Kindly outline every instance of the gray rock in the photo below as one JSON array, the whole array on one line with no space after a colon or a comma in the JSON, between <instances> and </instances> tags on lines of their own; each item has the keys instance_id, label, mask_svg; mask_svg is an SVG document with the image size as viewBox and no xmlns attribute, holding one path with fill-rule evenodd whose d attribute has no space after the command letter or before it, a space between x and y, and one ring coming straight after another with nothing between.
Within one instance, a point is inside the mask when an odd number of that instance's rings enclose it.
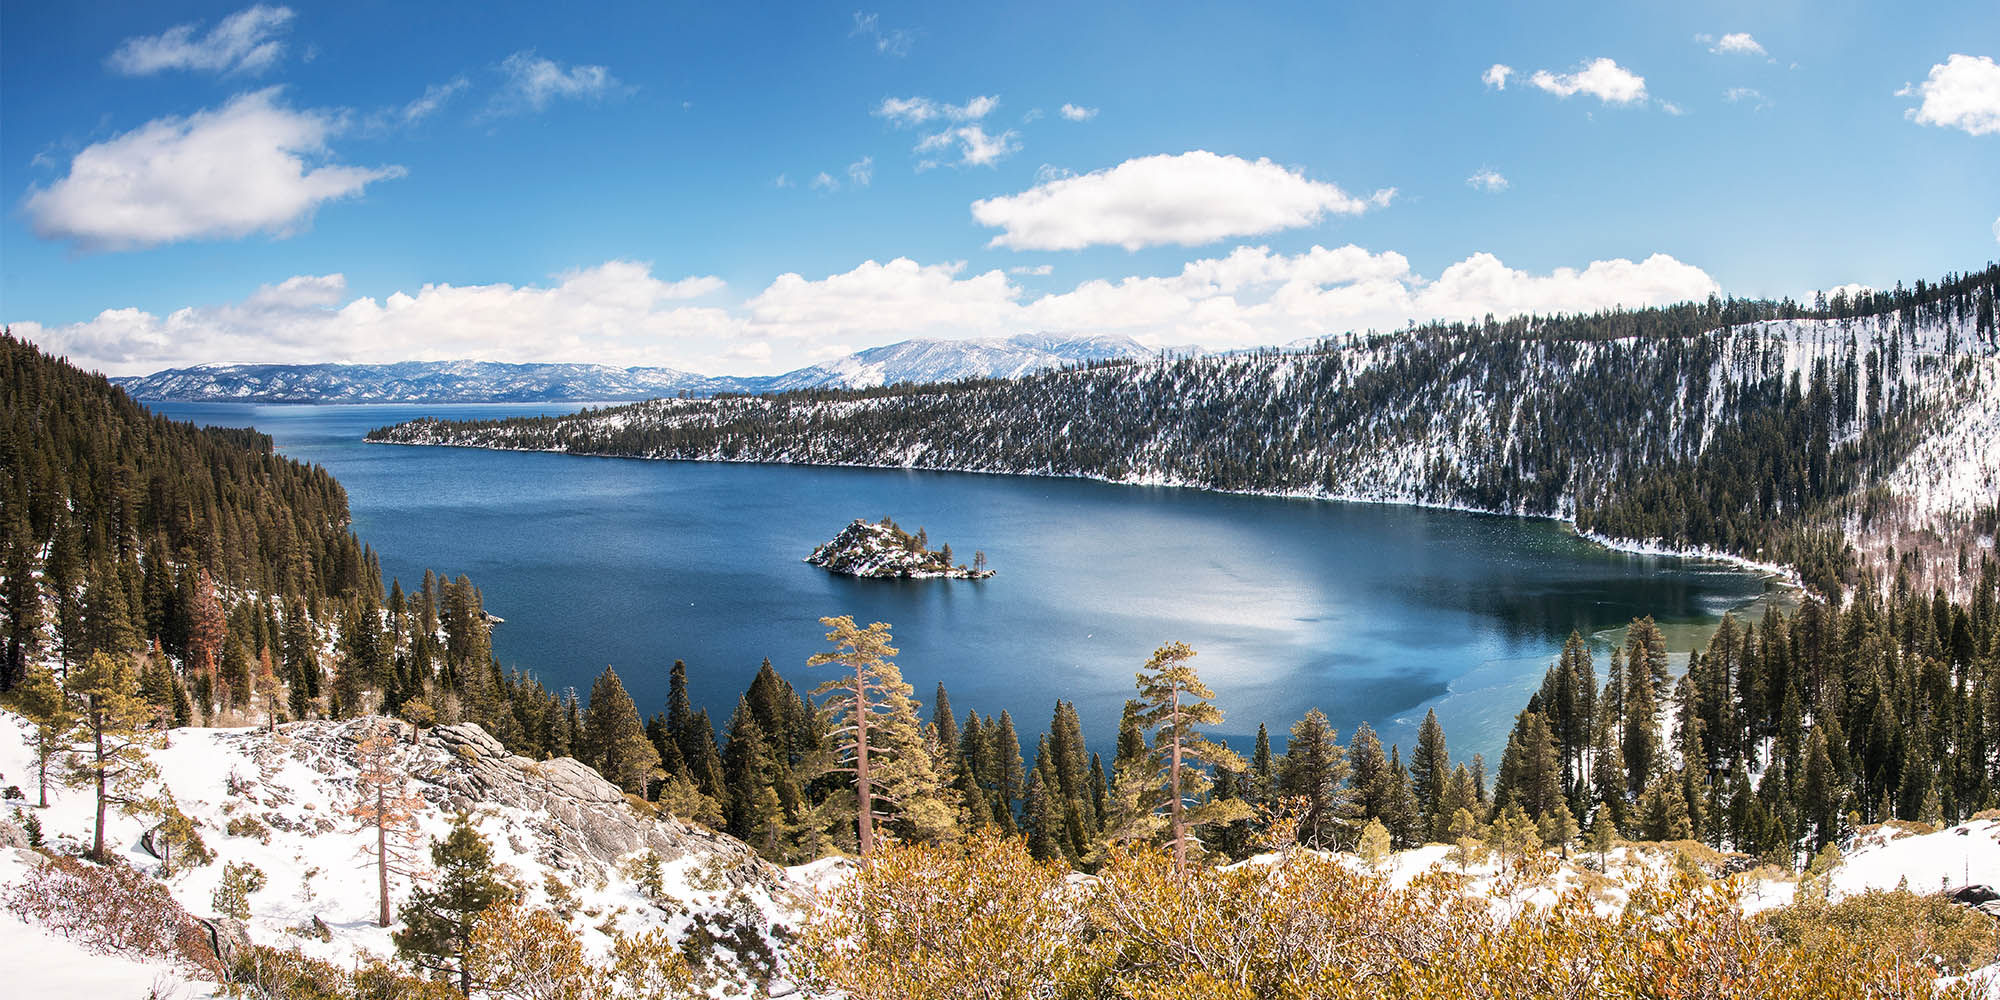
<instances>
[{"instance_id":1,"label":"gray rock","mask_svg":"<svg viewBox=\"0 0 2000 1000\"><path fill-rule=\"evenodd\" d=\"M12 820L0 819L0 848L16 848L25 849L30 847L25 829L20 825Z\"/></svg>"},{"instance_id":2,"label":"gray rock","mask_svg":"<svg viewBox=\"0 0 2000 1000\"><path fill-rule=\"evenodd\" d=\"M218 959L227 967L232 966L237 956L252 946L245 923L222 917L211 918L195 917L196 923L200 925L208 937L209 945Z\"/></svg>"}]
</instances>

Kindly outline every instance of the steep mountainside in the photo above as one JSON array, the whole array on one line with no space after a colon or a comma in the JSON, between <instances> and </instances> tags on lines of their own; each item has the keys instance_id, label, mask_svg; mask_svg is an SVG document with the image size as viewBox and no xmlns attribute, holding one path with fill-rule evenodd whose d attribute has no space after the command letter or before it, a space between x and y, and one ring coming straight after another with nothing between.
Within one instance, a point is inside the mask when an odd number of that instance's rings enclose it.
<instances>
[{"instance_id":1,"label":"steep mountainside","mask_svg":"<svg viewBox=\"0 0 2000 1000\"><path fill-rule=\"evenodd\" d=\"M622 368L590 364L512 364L480 361L408 362L385 365L207 365L111 379L139 400L170 401L296 402L300 403L622 401L681 395L750 394L806 388L861 388L903 383L945 382L971 378L1004 378L1067 365L1115 359L1151 357L1152 351L1126 338L1032 335L972 340L915 340L869 349L839 360L773 376L709 376L668 368Z\"/></svg>"},{"instance_id":2,"label":"steep mountainside","mask_svg":"<svg viewBox=\"0 0 2000 1000\"><path fill-rule=\"evenodd\" d=\"M1709 549L1795 565L1823 590L1837 591L1856 576L1833 528L1854 529L1867 519L1870 487L1940 500L1944 484L1989 482L1994 467L1990 385L2000 358L1992 304L2000 268L1928 292L1883 299L1867 314L1811 319L1769 304L1716 303L1589 317L1432 328L1307 351L1155 360L952 385L698 401L664 400L561 418L457 423L422 421L371 433L371 440L683 459L816 463L1087 476L1115 481L1434 505L1572 518L1586 531L1678 549ZM1976 490L1955 489L1949 502L1975 534L1992 535Z\"/></svg>"}]
</instances>

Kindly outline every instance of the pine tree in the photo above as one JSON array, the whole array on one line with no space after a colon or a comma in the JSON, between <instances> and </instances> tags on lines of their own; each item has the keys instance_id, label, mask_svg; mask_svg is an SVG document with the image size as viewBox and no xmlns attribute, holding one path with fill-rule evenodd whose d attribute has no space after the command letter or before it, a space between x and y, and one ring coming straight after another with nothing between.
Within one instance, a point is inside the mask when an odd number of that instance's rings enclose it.
<instances>
[{"instance_id":1,"label":"pine tree","mask_svg":"<svg viewBox=\"0 0 2000 1000\"><path fill-rule=\"evenodd\" d=\"M1419 731L1418 742L1410 763L1411 784L1419 810L1419 825L1425 840L1440 841L1446 836L1450 815L1441 811L1440 805L1448 777L1449 759L1444 732L1433 710L1428 711Z\"/></svg>"},{"instance_id":2,"label":"pine tree","mask_svg":"<svg viewBox=\"0 0 2000 1000\"><path fill-rule=\"evenodd\" d=\"M1389 785L1390 793L1385 803L1385 823L1389 826L1396 845L1403 848L1420 846L1429 841L1421 821L1421 811L1416 799L1410 776L1400 759L1399 745L1392 745L1390 750Z\"/></svg>"},{"instance_id":3,"label":"pine tree","mask_svg":"<svg viewBox=\"0 0 2000 1000\"><path fill-rule=\"evenodd\" d=\"M1190 811L1187 801L1206 791L1207 779L1200 771L1187 768L1188 761L1241 770L1246 765L1232 753L1202 737L1194 726L1220 724L1224 714L1209 701L1215 695L1186 663L1196 652L1183 643L1173 642L1158 648L1136 677L1141 701L1145 708L1140 721L1155 730L1155 748L1165 760L1168 824L1176 872L1185 874L1188 826L1230 821L1248 814L1242 802L1205 802Z\"/></svg>"},{"instance_id":4,"label":"pine tree","mask_svg":"<svg viewBox=\"0 0 2000 1000\"><path fill-rule=\"evenodd\" d=\"M467 959L478 918L491 907L509 901L515 894L494 873L490 844L473 828L470 818L461 813L445 838L432 844L429 855L436 874L432 886L415 888L398 914L405 926L391 935L399 954L424 969L452 974L457 978L461 995L470 996L472 970Z\"/></svg>"},{"instance_id":5,"label":"pine tree","mask_svg":"<svg viewBox=\"0 0 2000 1000\"><path fill-rule=\"evenodd\" d=\"M1348 748L1351 765L1351 787L1360 818L1364 820L1380 818L1386 814L1391 791L1388 786L1389 766L1376 732L1364 721L1357 728Z\"/></svg>"},{"instance_id":6,"label":"pine tree","mask_svg":"<svg viewBox=\"0 0 2000 1000\"><path fill-rule=\"evenodd\" d=\"M849 615L820 619L835 650L810 656L808 665L835 665L850 673L827 680L814 691L815 696L829 696L824 706L841 724L856 781L858 844L864 858L874 851L877 781L890 788L894 806L901 815L905 834L924 839L940 839L956 834L955 817L942 800L940 787L919 728L910 691L892 659L896 654L888 623L877 622L861 629ZM886 757L880 777L871 772L871 755L879 752Z\"/></svg>"},{"instance_id":7,"label":"pine tree","mask_svg":"<svg viewBox=\"0 0 2000 1000\"><path fill-rule=\"evenodd\" d=\"M598 770L604 777L630 794L643 794L651 782L664 776L659 754L645 734L635 706L614 670L608 666L593 683L578 748L582 762Z\"/></svg>"},{"instance_id":8,"label":"pine tree","mask_svg":"<svg viewBox=\"0 0 2000 1000\"><path fill-rule=\"evenodd\" d=\"M91 786L96 800L91 857L101 861L109 860L104 843L108 807L143 810L147 804L141 796L143 784L157 774L146 752L159 746L158 736L146 728L153 715L147 703L138 696L136 674L129 660L97 651L71 679L71 694L82 702L68 741L74 747L67 783L75 787Z\"/></svg>"},{"instance_id":9,"label":"pine tree","mask_svg":"<svg viewBox=\"0 0 2000 1000\"><path fill-rule=\"evenodd\" d=\"M1517 802L1529 816L1539 819L1549 814L1557 803L1563 801L1562 773L1556 743L1541 712L1524 711L1519 714L1503 755L1494 793L1495 801L1503 806Z\"/></svg>"},{"instance_id":10,"label":"pine tree","mask_svg":"<svg viewBox=\"0 0 2000 1000\"><path fill-rule=\"evenodd\" d=\"M1052 782L1044 779L1048 768L1038 765L1029 774L1023 811L1023 827L1031 855L1038 861L1065 857L1062 818L1055 804L1055 790L1051 787ZM1042 760L1046 760L1045 755L1037 755Z\"/></svg>"},{"instance_id":11,"label":"pine tree","mask_svg":"<svg viewBox=\"0 0 2000 1000\"><path fill-rule=\"evenodd\" d=\"M1012 832L1015 828L1015 802L1021 800L1025 793L1025 773L1020 743L1010 712L1003 710L996 724L986 729L990 744L989 754L992 764L992 778L995 792L994 809L1004 831Z\"/></svg>"},{"instance_id":12,"label":"pine tree","mask_svg":"<svg viewBox=\"0 0 2000 1000\"><path fill-rule=\"evenodd\" d=\"M1567 859L1569 855L1569 845L1576 839L1580 832L1577 822L1565 802L1558 800L1550 813L1538 824L1544 843L1559 849L1563 858Z\"/></svg>"},{"instance_id":13,"label":"pine tree","mask_svg":"<svg viewBox=\"0 0 2000 1000\"><path fill-rule=\"evenodd\" d=\"M189 633L187 639L187 667L192 677L213 679L217 673L227 632L225 613L217 597L214 582L205 568L196 574L189 613ZM203 710L205 716L211 706L204 703Z\"/></svg>"},{"instance_id":14,"label":"pine tree","mask_svg":"<svg viewBox=\"0 0 2000 1000\"><path fill-rule=\"evenodd\" d=\"M1655 689L1646 673L1635 669L1632 687L1625 700L1627 713L1621 726L1623 735L1622 759L1627 771L1628 787L1635 796L1641 792L1664 763Z\"/></svg>"},{"instance_id":15,"label":"pine tree","mask_svg":"<svg viewBox=\"0 0 2000 1000\"><path fill-rule=\"evenodd\" d=\"M1592 797L1600 805L1592 825L1607 824L1614 831L1628 827L1627 796L1629 787L1620 746L1614 737L1616 731L1611 722L1614 707L1607 698L1602 709L1603 718L1595 731L1591 766L1593 790Z\"/></svg>"},{"instance_id":16,"label":"pine tree","mask_svg":"<svg viewBox=\"0 0 2000 1000\"><path fill-rule=\"evenodd\" d=\"M1664 771L1658 773L1649 781L1637 803L1643 839L1658 841L1686 840L1693 837L1693 828L1687 812L1686 800L1673 773Z\"/></svg>"},{"instance_id":17,"label":"pine tree","mask_svg":"<svg viewBox=\"0 0 2000 1000\"><path fill-rule=\"evenodd\" d=\"M1357 854L1372 867L1379 867L1387 858L1391 850L1391 838L1388 831L1379 818L1371 817L1363 828L1359 838Z\"/></svg>"},{"instance_id":18,"label":"pine tree","mask_svg":"<svg viewBox=\"0 0 2000 1000\"><path fill-rule=\"evenodd\" d=\"M1299 826L1299 842L1316 849L1331 849L1340 837L1346 804L1342 787L1347 778L1348 767L1335 732L1322 712L1313 708L1291 728L1287 749L1278 767L1278 787L1283 794L1303 800L1303 811Z\"/></svg>"},{"instance_id":19,"label":"pine tree","mask_svg":"<svg viewBox=\"0 0 2000 1000\"><path fill-rule=\"evenodd\" d=\"M417 833L416 817L427 803L409 789L410 763L405 749L387 720L377 720L356 745L357 801L347 812L358 821L363 832L373 829L378 883L378 926L387 927L391 925L390 876L413 877L416 873L415 840Z\"/></svg>"},{"instance_id":20,"label":"pine tree","mask_svg":"<svg viewBox=\"0 0 2000 1000\"><path fill-rule=\"evenodd\" d=\"M778 858L784 823L781 804L773 788L777 766L764 730L750 708L748 698L740 698L727 726L723 755L724 781L730 795L724 807L729 832L750 844L767 858Z\"/></svg>"},{"instance_id":21,"label":"pine tree","mask_svg":"<svg viewBox=\"0 0 2000 1000\"><path fill-rule=\"evenodd\" d=\"M39 808L48 807L48 782L50 765L65 746L65 739L76 722L75 715L51 671L40 665L29 665L4 700L6 707L22 716L33 727L31 741L37 769Z\"/></svg>"},{"instance_id":22,"label":"pine tree","mask_svg":"<svg viewBox=\"0 0 2000 1000\"><path fill-rule=\"evenodd\" d=\"M1799 793L1799 806L1802 822L1809 825L1813 832L1812 847L1816 850L1836 843L1840 835L1840 810L1842 797L1839 787L1839 780L1828 751L1828 743L1822 729L1814 726L1806 755L1807 762Z\"/></svg>"},{"instance_id":23,"label":"pine tree","mask_svg":"<svg viewBox=\"0 0 2000 1000\"><path fill-rule=\"evenodd\" d=\"M7 519L4 534L0 534L0 624L5 636L4 660L0 660L0 692L10 691L26 678L30 662L39 650L39 632L43 615L42 588L35 573L35 540L17 501L10 500L6 505L13 514Z\"/></svg>"}]
</instances>

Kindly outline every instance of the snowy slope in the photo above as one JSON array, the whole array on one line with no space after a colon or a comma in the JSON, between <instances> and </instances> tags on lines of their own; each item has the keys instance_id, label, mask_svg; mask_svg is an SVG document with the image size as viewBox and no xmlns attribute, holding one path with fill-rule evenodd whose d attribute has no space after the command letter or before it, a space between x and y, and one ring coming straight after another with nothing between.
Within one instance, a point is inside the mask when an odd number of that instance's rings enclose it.
<instances>
[{"instance_id":1,"label":"snowy slope","mask_svg":"<svg viewBox=\"0 0 2000 1000\"><path fill-rule=\"evenodd\" d=\"M458 810L467 809L530 905L550 905L544 878L554 875L573 890L581 907L571 925L598 955L608 950L607 926L630 932L661 925L682 936L698 917L746 923L758 936L790 918L794 889L782 870L762 863L740 842L668 820L640 820L610 785L568 759L539 763L508 757L494 744L426 738L408 760L414 788L429 804L420 814L421 845L444 835ZM196 915L213 915L212 896L226 863L254 863L269 878L265 888L251 896L248 931L253 941L348 965L360 954L393 955L390 930L375 926L377 895L370 834L346 813L356 799L353 741L368 723L293 722L271 734L253 729L174 729L169 746L151 754L181 810L191 817L217 860L166 882L177 902ZM61 852L88 845L93 810L89 791L51 788L51 806L37 812L47 841ZM33 796L32 762L18 717L0 712L0 785L19 785ZM152 821L114 814L107 841L125 862L150 872L160 865L139 843ZM630 875L627 863L650 844L663 858L663 897L650 899ZM718 987L747 980L726 954L713 972ZM0 925L1 948L25 947L9 925ZM408 896L408 880L394 880L392 907ZM308 933L316 917L332 931L326 941ZM22 874L18 867L0 867L0 880L11 882ZM245 835L226 833L232 820Z\"/></svg>"}]
</instances>

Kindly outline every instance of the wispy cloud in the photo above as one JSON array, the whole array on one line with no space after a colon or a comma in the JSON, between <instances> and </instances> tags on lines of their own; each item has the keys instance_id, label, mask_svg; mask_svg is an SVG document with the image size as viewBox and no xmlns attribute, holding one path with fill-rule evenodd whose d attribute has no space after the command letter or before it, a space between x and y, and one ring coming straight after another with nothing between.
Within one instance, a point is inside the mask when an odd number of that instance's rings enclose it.
<instances>
[{"instance_id":1,"label":"wispy cloud","mask_svg":"<svg viewBox=\"0 0 2000 1000\"><path fill-rule=\"evenodd\" d=\"M541 111L557 100L596 100L625 93L630 90L603 65L576 65L567 67L553 60L537 56L533 50L522 50L507 57L498 67L504 79L502 86L489 105L487 113L492 116Z\"/></svg>"},{"instance_id":2,"label":"wispy cloud","mask_svg":"<svg viewBox=\"0 0 2000 1000\"><path fill-rule=\"evenodd\" d=\"M1012 129L990 134L981 122L1001 104L997 96L982 95L956 105L921 97L886 98L871 112L900 128L926 127L939 123L958 123L923 136L912 148L920 157L917 169L925 170L949 163L961 166L989 166L1021 149L1018 133Z\"/></svg>"},{"instance_id":3,"label":"wispy cloud","mask_svg":"<svg viewBox=\"0 0 2000 1000\"><path fill-rule=\"evenodd\" d=\"M853 26L848 37L861 37L871 42L878 53L898 57L907 55L915 39L913 33L904 29L883 29L878 13L857 11L853 13Z\"/></svg>"},{"instance_id":4,"label":"wispy cloud","mask_svg":"<svg viewBox=\"0 0 2000 1000\"><path fill-rule=\"evenodd\" d=\"M1467 185L1479 190L1494 193L1506 190L1510 187L1510 183L1506 177L1491 168L1483 167L1465 180Z\"/></svg>"},{"instance_id":5,"label":"wispy cloud","mask_svg":"<svg viewBox=\"0 0 2000 1000\"><path fill-rule=\"evenodd\" d=\"M1698 43L1709 47L1710 53L1721 54L1751 55L1769 58L1769 53L1751 34L1743 32L1725 33L1719 37L1706 33L1696 34L1693 39Z\"/></svg>"},{"instance_id":6,"label":"wispy cloud","mask_svg":"<svg viewBox=\"0 0 2000 1000\"><path fill-rule=\"evenodd\" d=\"M400 108L399 117L404 124L413 124L430 117L438 112L451 100L469 87L469 81L463 75L445 83L430 85L423 95Z\"/></svg>"},{"instance_id":7,"label":"wispy cloud","mask_svg":"<svg viewBox=\"0 0 2000 1000\"><path fill-rule=\"evenodd\" d=\"M1734 104L1749 104L1753 110L1763 110L1772 106L1771 102L1757 89L1748 87L1733 87L1725 90L1723 96L1726 102Z\"/></svg>"},{"instance_id":8,"label":"wispy cloud","mask_svg":"<svg viewBox=\"0 0 2000 1000\"><path fill-rule=\"evenodd\" d=\"M1497 90L1504 90L1508 79L1515 71L1509 65L1495 63L1481 75L1482 82L1489 88Z\"/></svg>"},{"instance_id":9,"label":"wispy cloud","mask_svg":"<svg viewBox=\"0 0 2000 1000\"><path fill-rule=\"evenodd\" d=\"M1090 120L1098 115L1100 109L1065 103L1060 107L1059 112L1064 119L1074 122L1081 122Z\"/></svg>"},{"instance_id":10,"label":"wispy cloud","mask_svg":"<svg viewBox=\"0 0 2000 1000\"><path fill-rule=\"evenodd\" d=\"M185 70L258 75L275 65L284 52L284 43L277 38L288 29L294 15L292 9L259 4L230 15L204 34L197 36L198 21L175 26L158 35L128 37L105 61L116 72L133 76L148 75L168 70Z\"/></svg>"},{"instance_id":11,"label":"wispy cloud","mask_svg":"<svg viewBox=\"0 0 2000 1000\"><path fill-rule=\"evenodd\" d=\"M865 187L871 184L873 171L873 161L872 156L865 156L859 160L848 165L846 172L851 183L858 187Z\"/></svg>"}]
</instances>

